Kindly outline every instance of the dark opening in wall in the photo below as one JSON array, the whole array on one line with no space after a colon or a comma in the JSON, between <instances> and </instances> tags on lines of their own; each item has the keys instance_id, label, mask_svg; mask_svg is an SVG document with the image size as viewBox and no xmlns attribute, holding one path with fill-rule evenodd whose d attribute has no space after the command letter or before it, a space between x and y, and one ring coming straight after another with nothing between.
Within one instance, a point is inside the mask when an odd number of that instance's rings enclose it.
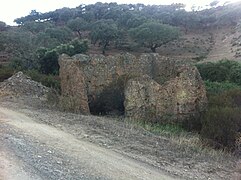
<instances>
[{"instance_id":1,"label":"dark opening in wall","mask_svg":"<svg viewBox=\"0 0 241 180\"><path fill-rule=\"evenodd\" d=\"M98 95L95 96L97 97L89 96L89 102L90 112L95 115L123 115L124 113L124 91L125 79L124 77L120 77L115 81L111 83L108 87L104 88L102 92Z\"/></svg>"}]
</instances>

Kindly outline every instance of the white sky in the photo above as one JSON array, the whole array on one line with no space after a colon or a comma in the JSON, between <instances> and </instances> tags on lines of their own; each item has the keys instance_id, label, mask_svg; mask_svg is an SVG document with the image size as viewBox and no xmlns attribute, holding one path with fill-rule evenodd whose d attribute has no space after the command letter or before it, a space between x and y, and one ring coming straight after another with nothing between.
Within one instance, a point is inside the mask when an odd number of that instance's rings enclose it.
<instances>
[{"instance_id":1,"label":"white sky","mask_svg":"<svg viewBox=\"0 0 241 180\"><path fill-rule=\"evenodd\" d=\"M133 1L127 0L80 0L0 0L0 21L3 21L10 25L13 25L13 20L20 17L25 16L29 14L31 10L36 10L43 13L64 7L69 7L71 8L79 6L81 4L93 4L97 2L116 2L119 4L130 4L130 3L134 4L138 3L149 4L163 4L181 3L185 4L189 7L190 7L195 4L197 6L204 6L208 4L214 0L154 0L150 1L146 0L131 0ZM221 0L222 3L228 1L232 2L241 1L241 0Z\"/></svg>"}]
</instances>

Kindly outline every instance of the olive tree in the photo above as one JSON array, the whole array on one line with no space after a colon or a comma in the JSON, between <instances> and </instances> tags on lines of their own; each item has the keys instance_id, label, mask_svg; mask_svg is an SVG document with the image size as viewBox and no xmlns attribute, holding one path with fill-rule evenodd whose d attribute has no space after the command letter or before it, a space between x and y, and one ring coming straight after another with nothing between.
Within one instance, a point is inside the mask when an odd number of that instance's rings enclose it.
<instances>
[{"instance_id":1,"label":"olive tree","mask_svg":"<svg viewBox=\"0 0 241 180\"><path fill-rule=\"evenodd\" d=\"M172 26L164 24L162 24L158 22L147 22L135 28L132 28L129 32L130 36L138 43L143 46L151 49L154 53L156 52L156 48L160 47L165 44L171 41L178 39L178 38L180 34L178 29Z\"/></svg>"},{"instance_id":2,"label":"olive tree","mask_svg":"<svg viewBox=\"0 0 241 180\"><path fill-rule=\"evenodd\" d=\"M95 44L98 42L102 47L102 53L105 54L106 47L110 45L110 42L115 40L118 38L119 32L117 25L111 20L101 20L99 21L98 21L92 25L92 29L90 34L92 43Z\"/></svg>"}]
</instances>

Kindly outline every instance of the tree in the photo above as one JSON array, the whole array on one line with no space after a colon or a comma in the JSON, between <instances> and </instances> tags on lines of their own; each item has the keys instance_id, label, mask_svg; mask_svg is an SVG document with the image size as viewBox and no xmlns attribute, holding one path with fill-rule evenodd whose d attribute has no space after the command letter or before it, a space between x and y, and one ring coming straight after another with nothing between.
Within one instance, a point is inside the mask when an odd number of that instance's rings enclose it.
<instances>
[{"instance_id":1,"label":"tree","mask_svg":"<svg viewBox=\"0 0 241 180\"><path fill-rule=\"evenodd\" d=\"M80 38L81 38L81 31L83 31L87 29L87 22L81 18L77 17L78 18L68 21L67 26L73 31L77 32Z\"/></svg>"},{"instance_id":2,"label":"tree","mask_svg":"<svg viewBox=\"0 0 241 180\"><path fill-rule=\"evenodd\" d=\"M22 25L22 27L23 29L31 32L35 34L42 32L43 32L48 28L52 28L55 26L49 22L41 22L31 21L27 21L29 22L24 22L26 23Z\"/></svg>"},{"instance_id":3,"label":"tree","mask_svg":"<svg viewBox=\"0 0 241 180\"><path fill-rule=\"evenodd\" d=\"M156 48L160 47L165 44L171 41L178 39L178 38L180 34L178 29L169 25L162 24L157 22L147 22L149 23L145 23L136 28L132 28L129 32L131 37L138 43L143 46L151 49L154 53L156 52Z\"/></svg>"},{"instance_id":4,"label":"tree","mask_svg":"<svg viewBox=\"0 0 241 180\"><path fill-rule=\"evenodd\" d=\"M21 25L29 21L40 21L41 17L41 13L36 11L37 10L31 10L30 14L27 16L15 19L14 22L20 25Z\"/></svg>"},{"instance_id":5,"label":"tree","mask_svg":"<svg viewBox=\"0 0 241 180\"><path fill-rule=\"evenodd\" d=\"M93 24L91 34L90 33L92 43L95 44L98 42L102 47L102 53L105 54L105 49L106 51L107 46L109 46L111 41L113 41L117 39L119 34L119 31L116 24L111 20L100 20Z\"/></svg>"},{"instance_id":6,"label":"tree","mask_svg":"<svg viewBox=\"0 0 241 180\"><path fill-rule=\"evenodd\" d=\"M75 39L66 44L62 44L52 49L50 49L42 47L38 49L37 50L35 53L36 58L38 63L39 63L39 69L41 73L46 74L58 74L59 66L58 61L59 55L64 53L70 55L68 56L72 56L79 53L86 53L88 49L88 42L86 41L80 41L79 39Z\"/></svg>"},{"instance_id":7,"label":"tree","mask_svg":"<svg viewBox=\"0 0 241 180\"><path fill-rule=\"evenodd\" d=\"M65 43L70 41L71 40L73 36L72 37L72 33L70 29L65 27L58 27L54 28L48 28L45 30L45 34L49 35L52 38L57 40L61 43Z\"/></svg>"}]
</instances>

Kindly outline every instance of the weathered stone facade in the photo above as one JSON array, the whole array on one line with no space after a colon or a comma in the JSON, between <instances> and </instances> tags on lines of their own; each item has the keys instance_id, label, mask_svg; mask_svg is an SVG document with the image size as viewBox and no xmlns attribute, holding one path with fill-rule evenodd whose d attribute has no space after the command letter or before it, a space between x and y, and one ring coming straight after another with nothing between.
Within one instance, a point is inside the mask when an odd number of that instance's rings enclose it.
<instances>
[{"instance_id":1,"label":"weathered stone facade","mask_svg":"<svg viewBox=\"0 0 241 180\"><path fill-rule=\"evenodd\" d=\"M74 60L66 55L62 55L59 60L60 69L61 85L61 91L62 97L61 99L62 103L65 103L65 107L69 108L75 112L83 113L84 114L88 114L90 113L89 109L87 93L86 85L83 70L81 69L81 65L80 61L76 60Z\"/></svg>"},{"instance_id":2,"label":"weathered stone facade","mask_svg":"<svg viewBox=\"0 0 241 180\"><path fill-rule=\"evenodd\" d=\"M135 119L139 119L150 120L154 122L167 122L171 123L181 121L185 119L190 117L197 116L201 112L205 110L207 100L206 97L206 92L202 81L200 77L199 73L195 67L185 66L180 67L181 72L174 78L172 78L168 81L161 85L145 74L141 77L135 78L129 80L126 86L125 93L125 112L126 116L131 117Z\"/></svg>"},{"instance_id":3,"label":"weathered stone facade","mask_svg":"<svg viewBox=\"0 0 241 180\"><path fill-rule=\"evenodd\" d=\"M194 66L184 65L182 61L173 60L156 54L142 54L139 58L127 53L114 56L92 55L89 56L80 54L70 57L63 55L59 58L62 95L69 98L72 102L74 99L76 108L85 113L89 112L89 106L91 111L97 113L109 112L117 110L123 111L125 115L136 119L143 118L152 121L163 121L171 117L171 119L182 119L190 114L194 115L199 113L205 109L207 99L205 88L198 71Z\"/></svg>"}]
</instances>

